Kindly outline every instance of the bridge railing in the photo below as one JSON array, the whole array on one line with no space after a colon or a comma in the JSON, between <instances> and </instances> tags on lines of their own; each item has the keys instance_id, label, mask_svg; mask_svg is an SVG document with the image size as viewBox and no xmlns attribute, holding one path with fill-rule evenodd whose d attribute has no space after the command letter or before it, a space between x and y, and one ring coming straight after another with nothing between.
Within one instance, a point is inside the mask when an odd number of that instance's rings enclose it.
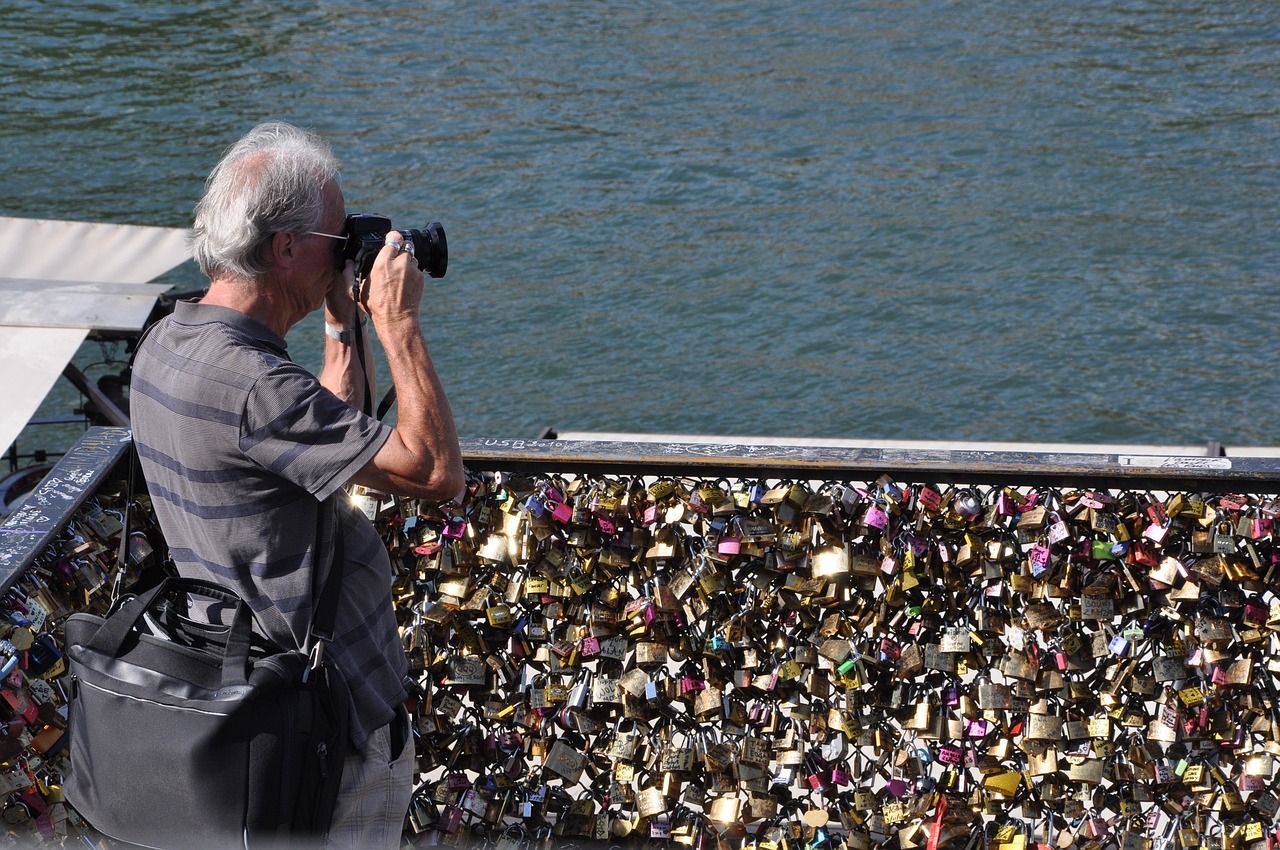
<instances>
[{"instance_id":1,"label":"bridge railing","mask_svg":"<svg viewBox=\"0 0 1280 850\"><path fill-rule=\"evenodd\" d=\"M484 837L511 850L524 841L670 842L698 847L949 846L1169 847L1262 847L1276 831L1275 754L1280 752L1276 513L1280 511L1280 465L1275 458L832 448L801 446L475 439L463 442L471 487L461 504L442 507L370 493L356 496L386 541L412 685L421 784L405 827L408 841L457 845ZM127 468L127 431L95 428L0 531L0 570L9 603L49 610L37 633L57 636L57 620L71 610L102 605L111 581ZM142 497L130 522L147 538L132 548L131 580L156 567L164 549ZM56 669L22 680L57 729Z\"/></svg>"}]
</instances>

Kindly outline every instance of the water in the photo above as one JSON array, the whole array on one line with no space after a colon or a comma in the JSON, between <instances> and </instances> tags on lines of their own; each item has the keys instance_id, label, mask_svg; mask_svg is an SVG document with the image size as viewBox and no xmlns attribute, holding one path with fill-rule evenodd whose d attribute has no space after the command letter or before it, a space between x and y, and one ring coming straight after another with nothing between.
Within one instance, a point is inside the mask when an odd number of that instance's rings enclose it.
<instances>
[{"instance_id":1,"label":"water","mask_svg":"<svg viewBox=\"0 0 1280 850\"><path fill-rule=\"evenodd\" d=\"M1277 201L1280 187L1280 6L1251 0L1043 0L736 3L384 2L369 7L323 0L116 3L66 0L55 9L5 3L0 20L8 49L0 59L0 214L186 226L205 175L224 146L257 121L277 117L321 130L343 160L348 207L416 226L437 218L447 226L452 262L424 310L425 330L464 436L534 437L544 428L853 438L1275 444L1278 307ZM305 321L289 337L296 360L318 365L320 322ZM198 272L187 266L168 276L178 286L199 285ZM66 413L75 393L51 398L42 415Z\"/></svg>"}]
</instances>

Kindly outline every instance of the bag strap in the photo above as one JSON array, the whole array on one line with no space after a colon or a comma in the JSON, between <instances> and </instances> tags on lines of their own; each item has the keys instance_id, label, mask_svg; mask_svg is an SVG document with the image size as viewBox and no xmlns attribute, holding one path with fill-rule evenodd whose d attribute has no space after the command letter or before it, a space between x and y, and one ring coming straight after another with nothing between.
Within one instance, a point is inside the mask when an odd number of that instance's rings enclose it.
<instances>
[{"instance_id":1,"label":"bag strap","mask_svg":"<svg viewBox=\"0 0 1280 850\"><path fill-rule=\"evenodd\" d=\"M129 549L131 509L135 494L136 469L141 465L135 436L130 426L128 455L127 490L123 514L121 540L117 555L117 571L112 586L108 610L108 616L115 612L123 601L124 583L127 571L127 562ZM143 342L161 322L158 318L143 330L133 347L134 357L141 348ZM130 368L133 362L130 358Z\"/></svg>"},{"instance_id":2,"label":"bag strap","mask_svg":"<svg viewBox=\"0 0 1280 850\"><path fill-rule=\"evenodd\" d=\"M305 650L311 660L303 678L304 683L308 680L309 674L323 663L325 648L333 640L337 608L346 565L343 521L336 498L332 499L333 533L332 557L323 586L316 600ZM317 537L316 550L317 558L322 550L320 537L322 523L317 522Z\"/></svg>"},{"instance_id":3,"label":"bag strap","mask_svg":"<svg viewBox=\"0 0 1280 850\"><path fill-rule=\"evenodd\" d=\"M135 494L135 469L139 462L136 445L131 431L127 456L128 469L127 474L127 488L122 521L122 528L117 556L116 573L112 585L108 611L108 615L116 610L121 603L127 567L130 532L131 509Z\"/></svg>"}]
</instances>

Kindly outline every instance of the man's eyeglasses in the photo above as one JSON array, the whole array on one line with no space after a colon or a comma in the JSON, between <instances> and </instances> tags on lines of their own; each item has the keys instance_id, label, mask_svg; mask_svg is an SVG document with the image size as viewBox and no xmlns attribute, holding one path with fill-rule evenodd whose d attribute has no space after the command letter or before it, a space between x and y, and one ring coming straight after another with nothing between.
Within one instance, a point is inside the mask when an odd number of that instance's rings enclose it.
<instances>
[{"instance_id":1,"label":"man's eyeglasses","mask_svg":"<svg viewBox=\"0 0 1280 850\"><path fill-rule=\"evenodd\" d=\"M324 237L334 240L338 240L339 243L333 247L333 251L338 269L340 270L344 267L345 261L344 254L348 237L344 235L338 235L316 231L306 231L305 235Z\"/></svg>"}]
</instances>

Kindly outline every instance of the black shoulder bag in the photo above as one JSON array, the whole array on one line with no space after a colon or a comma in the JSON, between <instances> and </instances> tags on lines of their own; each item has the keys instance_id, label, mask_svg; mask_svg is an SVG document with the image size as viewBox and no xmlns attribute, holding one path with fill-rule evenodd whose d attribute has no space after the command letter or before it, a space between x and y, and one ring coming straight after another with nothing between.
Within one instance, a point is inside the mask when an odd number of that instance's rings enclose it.
<instances>
[{"instance_id":1,"label":"black shoulder bag","mask_svg":"<svg viewBox=\"0 0 1280 850\"><path fill-rule=\"evenodd\" d=\"M68 799L93 827L114 839L153 848L220 848L313 844L328 832L349 739L348 692L340 674L324 659L324 646L331 641L344 564L342 520L335 510L334 556L315 606L308 647L298 650L265 645L252 631L252 611L238 595L223 585L175 577L128 601L104 618L80 612L66 622L66 652L71 670L70 713L71 769L63 788ZM180 613L186 596L207 598L235 609L230 627L211 624Z\"/></svg>"}]
</instances>

